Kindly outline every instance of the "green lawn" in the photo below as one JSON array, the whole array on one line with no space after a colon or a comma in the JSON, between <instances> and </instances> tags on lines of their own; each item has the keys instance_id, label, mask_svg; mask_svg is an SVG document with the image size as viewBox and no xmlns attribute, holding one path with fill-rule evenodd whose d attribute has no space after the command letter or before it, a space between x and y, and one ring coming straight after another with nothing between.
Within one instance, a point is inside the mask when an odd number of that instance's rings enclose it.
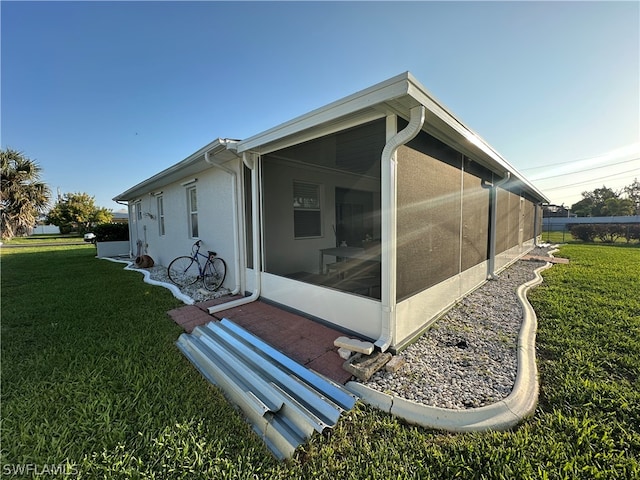
<instances>
[{"instance_id":1,"label":"green lawn","mask_svg":"<svg viewBox=\"0 0 640 480\"><path fill-rule=\"evenodd\" d=\"M469 434L448 434L409 426L388 415L359 404L324 435L317 434L287 462L277 463L235 410L199 375L173 344L181 331L165 313L179 304L166 289L143 284L141 274L122 270L122 265L94 258L95 249L92 245L10 249L2 250L2 326L1 375L2 397L1 465L3 476L9 476L23 464L41 469L66 462L70 478L210 478L316 478L320 479L377 478L475 478L479 479L548 478L640 478L640 247L569 244L556 255L571 258L570 265L557 265L545 272L545 283L532 292L531 298L540 320L538 337L541 396L536 414L513 431Z\"/></svg>"},{"instance_id":2,"label":"green lawn","mask_svg":"<svg viewBox=\"0 0 640 480\"><path fill-rule=\"evenodd\" d=\"M545 242L562 244L566 243L579 244L584 244L585 242L581 240L574 238L569 231L543 231L540 236L542 241ZM624 245L628 243L638 246L637 240L633 240L629 243L625 238L621 237L616 239L614 243ZM596 239L591 243L600 244L604 243L599 240L599 239Z\"/></svg>"},{"instance_id":3,"label":"green lawn","mask_svg":"<svg viewBox=\"0 0 640 480\"><path fill-rule=\"evenodd\" d=\"M83 242L83 235L75 233L71 234L37 234L24 237L14 237L4 243L8 245L21 245L28 246L26 245L49 244L53 243L60 244L72 244L80 242Z\"/></svg>"}]
</instances>

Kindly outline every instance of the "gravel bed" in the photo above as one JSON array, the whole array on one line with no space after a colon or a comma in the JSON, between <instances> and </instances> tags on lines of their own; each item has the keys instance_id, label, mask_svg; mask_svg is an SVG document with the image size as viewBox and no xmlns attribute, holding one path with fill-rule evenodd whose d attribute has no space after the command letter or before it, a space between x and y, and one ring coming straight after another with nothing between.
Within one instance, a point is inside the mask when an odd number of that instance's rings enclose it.
<instances>
[{"instance_id":1,"label":"gravel bed","mask_svg":"<svg viewBox=\"0 0 640 480\"><path fill-rule=\"evenodd\" d=\"M180 287L180 291L184 294L189 296L196 302L201 302L221 297L230 293L228 289L222 287L216 291L209 291L205 289L201 280L191 285L184 287ZM170 284L174 283L169 279L166 266L155 266L153 267L144 269L150 273L150 278L153 280ZM134 264L130 268L136 268Z\"/></svg>"},{"instance_id":2,"label":"gravel bed","mask_svg":"<svg viewBox=\"0 0 640 480\"><path fill-rule=\"evenodd\" d=\"M534 270L542 266L544 262L519 260L502 272L496 280L489 281L461 300L416 341L399 354L407 361L397 373L389 373L383 369L375 374L364 384L376 390L427 405L451 409L475 408L491 404L507 397L512 390L515 380L517 368L517 341L523 314L516 292L519 286L535 277ZM547 248L535 248L531 255L547 255Z\"/></svg>"}]
</instances>

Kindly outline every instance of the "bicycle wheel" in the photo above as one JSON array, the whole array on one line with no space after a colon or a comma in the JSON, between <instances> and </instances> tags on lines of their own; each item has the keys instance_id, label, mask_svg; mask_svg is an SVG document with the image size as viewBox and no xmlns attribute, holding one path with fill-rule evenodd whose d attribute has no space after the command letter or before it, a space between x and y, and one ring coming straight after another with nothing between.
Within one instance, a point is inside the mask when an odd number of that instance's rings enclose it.
<instances>
[{"instance_id":1,"label":"bicycle wheel","mask_svg":"<svg viewBox=\"0 0 640 480\"><path fill-rule=\"evenodd\" d=\"M211 291L215 291L221 287L226 275L226 264L222 258L216 257L206 263L204 271L203 283L206 289Z\"/></svg>"},{"instance_id":2,"label":"bicycle wheel","mask_svg":"<svg viewBox=\"0 0 640 480\"><path fill-rule=\"evenodd\" d=\"M199 265L192 257L187 256L176 257L169 265L168 272L169 279L175 284L182 287L190 285L196 282L199 277Z\"/></svg>"}]
</instances>

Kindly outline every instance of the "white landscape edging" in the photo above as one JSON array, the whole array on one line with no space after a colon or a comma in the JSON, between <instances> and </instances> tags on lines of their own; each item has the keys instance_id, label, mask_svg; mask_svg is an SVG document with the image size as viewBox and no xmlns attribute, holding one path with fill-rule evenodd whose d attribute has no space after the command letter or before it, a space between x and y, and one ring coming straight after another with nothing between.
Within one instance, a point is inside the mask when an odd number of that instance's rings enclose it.
<instances>
[{"instance_id":1,"label":"white landscape edging","mask_svg":"<svg viewBox=\"0 0 640 480\"><path fill-rule=\"evenodd\" d=\"M552 266L548 261L545 265L535 270L535 278L521 285L517 291L518 298L522 305L524 314L521 328L518 337L516 378L512 392L504 399L496 403L483 407L461 410L448 409L421 404L410 400L380 392L358 382L348 382L345 387L368 404L403 419L407 422L425 427L457 432L496 430L505 430L516 425L525 418L533 414L537 405L539 390L535 352L535 339L537 327L537 317L526 296L529 289L543 282L540 272Z\"/></svg>"},{"instance_id":2,"label":"white landscape edging","mask_svg":"<svg viewBox=\"0 0 640 480\"><path fill-rule=\"evenodd\" d=\"M193 305L196 301L189 296L181 292L177 286L172 284L151 279L150 272L144 269L132 268L133 262L115 259L108 257L98 257L104 260L108 260L117 263L124 263L127 265L123 268L126 270L139 272L144 275L144 282L152 285L164 287L171 291L175 298L176 298L188 305Z\"/></svg>"}]
</instances>

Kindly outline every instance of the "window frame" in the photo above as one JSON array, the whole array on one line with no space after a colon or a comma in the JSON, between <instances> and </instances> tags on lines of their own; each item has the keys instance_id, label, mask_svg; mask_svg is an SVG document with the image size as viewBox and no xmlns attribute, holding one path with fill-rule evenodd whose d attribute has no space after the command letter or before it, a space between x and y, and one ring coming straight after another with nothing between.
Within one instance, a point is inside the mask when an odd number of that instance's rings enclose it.
<instances>
[{"instance_id":1,"label":"window frame","mask_svg":"<svg viewBox=\"0 0 640 480\"><path fill-rule=\"evenodd\" d=\"M158 230L159 236L165 236L166 232L165 223L165 219L164 206L163 195L156 195L157 212L158 224L159 232Z\"/></svg>"},{"instance_id":2,"label":"window frame","mask_svg":"<svg viewBox=\"0 0 640 480\"><path fill-rule=\"evenodd\" d=\"M302 240L307 239L322 238L324 233L323 222L323 191L322 184L311 182L304 180L296 180L294 179L292 183L293 217L293 238L296 240ZM297 233L296 222L296 212L304 213L305 212L318 212L317 223L318 221L317 229L318 233L310 234L301 234ZM296 195L296 185L305 186L301 188L313 187L315 190L315 203L312 196L309 202L305 202L305 198ZM302 202L298 201L299 198Z\"/></svg>"},{"instance_id":3,"label":"window frame","mask_svg":"<svg viewBox=\"0 0 640 480\"><path fill-rule=\"evenodd\" d=\"M197 189L196 185L190 186L186 187L187 201L188 231L189 238L199 238L198 206ZM191 200L195 200L195 209L193 204L194 202ZM193 221L195 216L195 222Z\"/></svg>"},{"instance_id":4,"label":"window frame","mask_svg":"<svg viewBox=\"0 0 640 480\"><path fill-rule=\"evenodd\" d=\"M133 216L136 223L141 221L142 219L142 200L138 200L134 202L134 214Z\"/></svg>"}]
</instances>

